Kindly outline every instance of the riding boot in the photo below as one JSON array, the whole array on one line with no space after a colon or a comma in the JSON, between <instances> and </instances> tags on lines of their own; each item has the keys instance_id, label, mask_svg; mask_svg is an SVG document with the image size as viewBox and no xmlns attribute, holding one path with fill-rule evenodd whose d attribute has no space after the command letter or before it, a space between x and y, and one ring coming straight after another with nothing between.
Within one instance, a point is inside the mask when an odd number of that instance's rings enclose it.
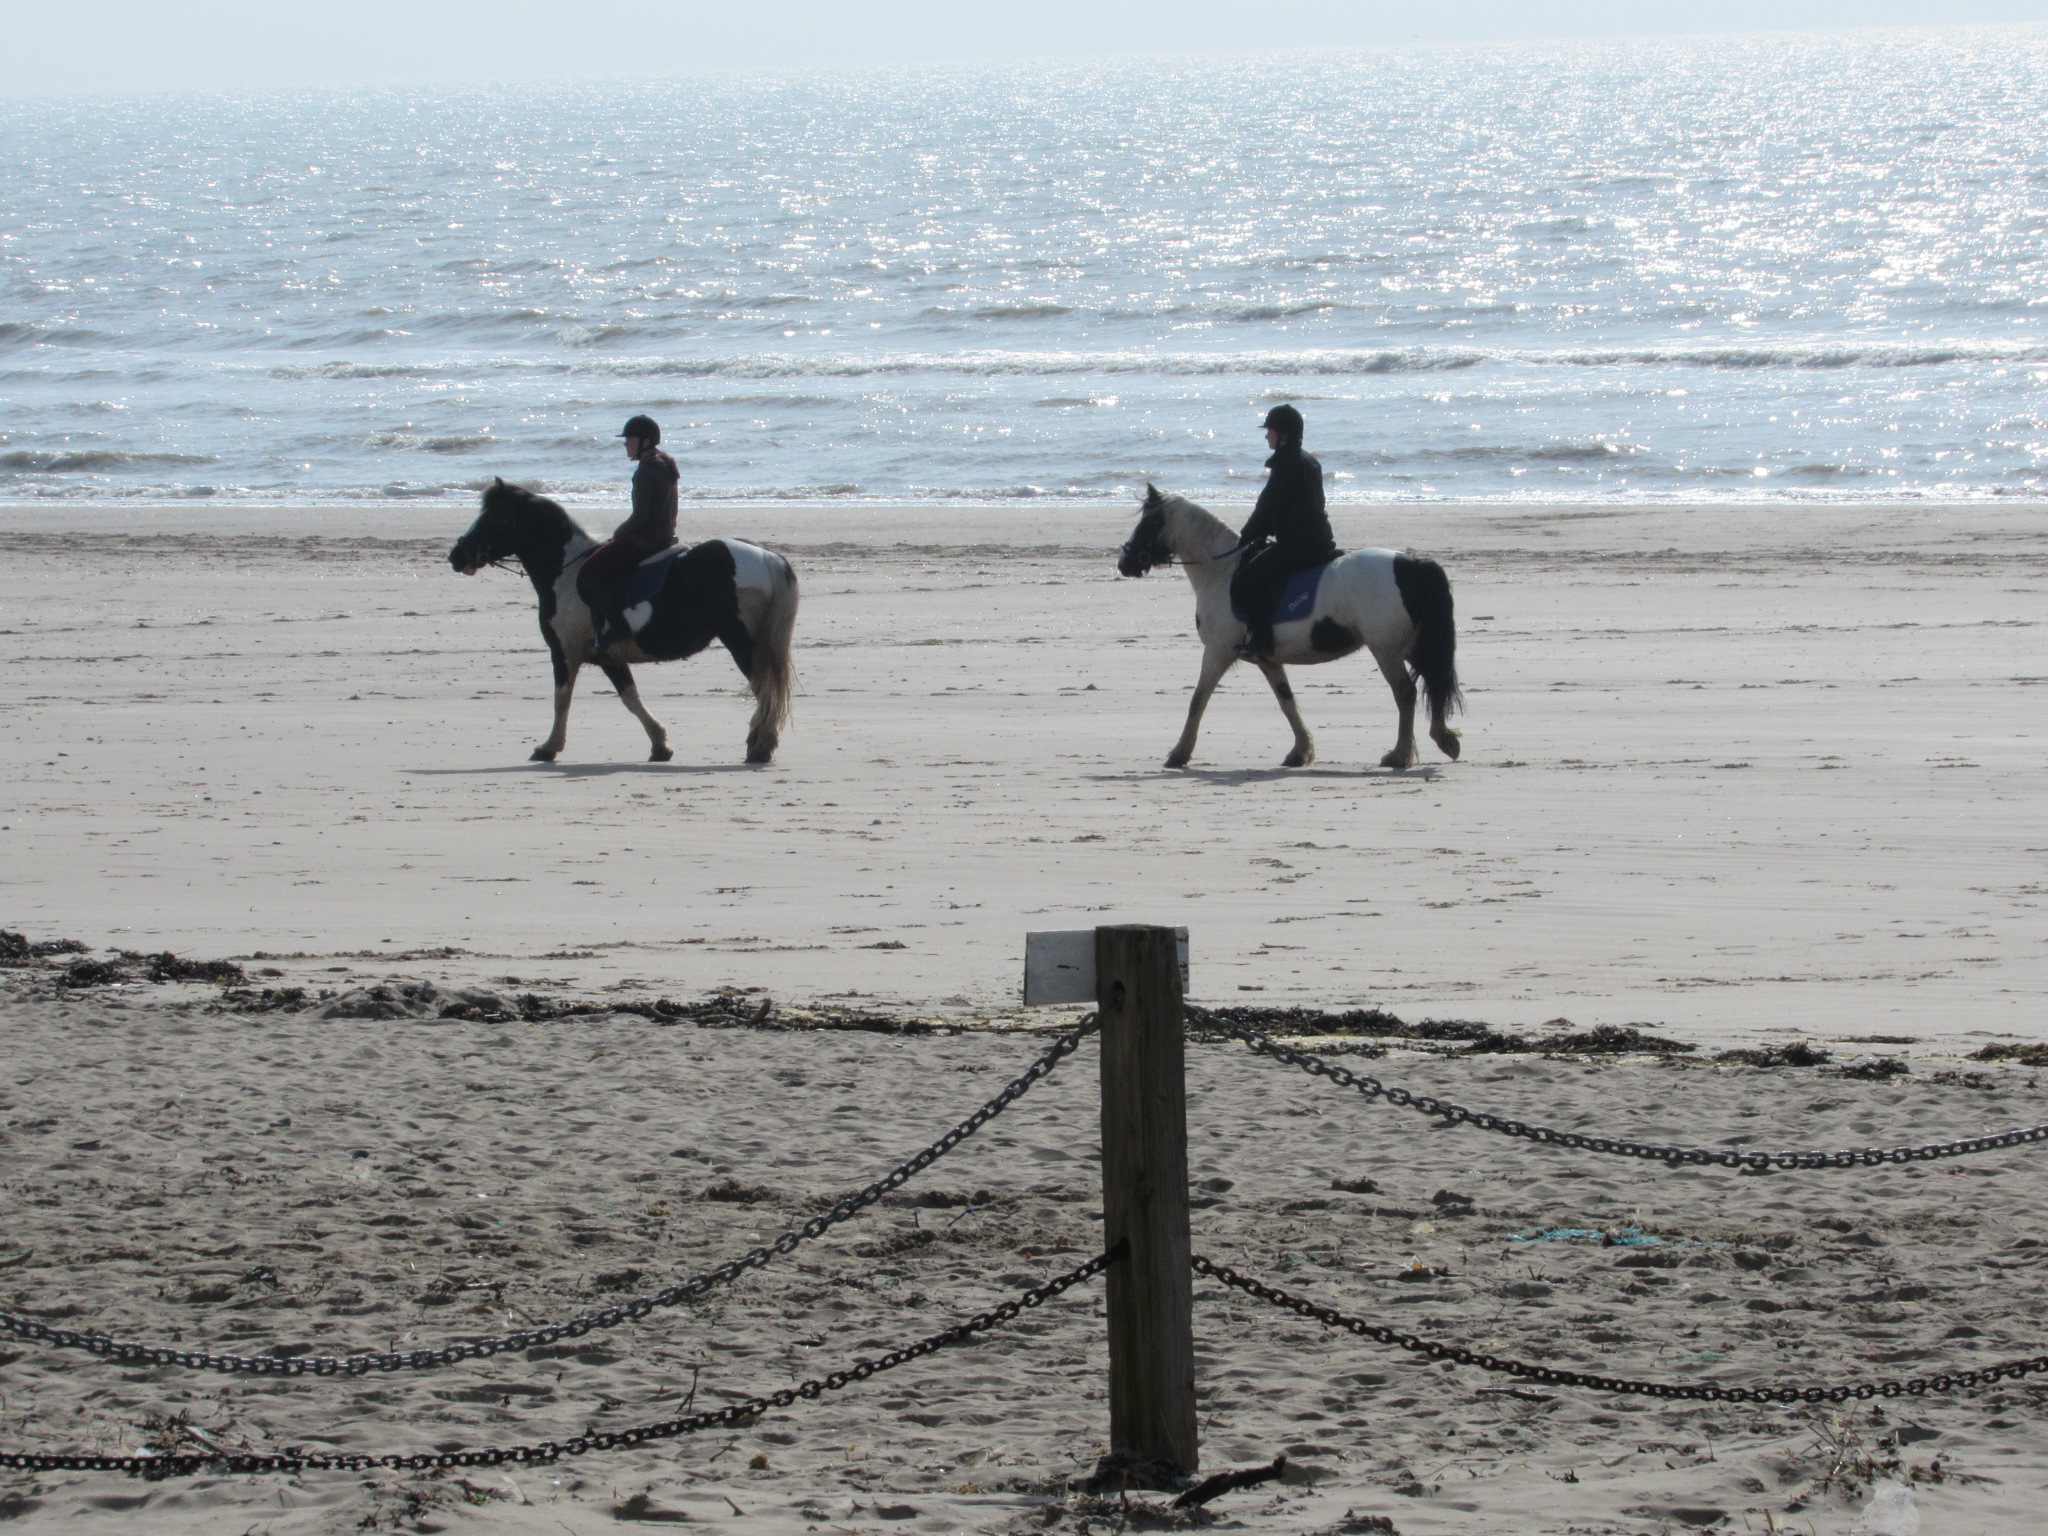
<instances>
[{"instance_id":1,"label":"riding boot","mask_svg":"<svg viewBox=\"0 0 2048 1536\"><path fill-rule=\"evenodd\" d=\"M1240 656L1247 660L1258 661L1270 660L1274 647L1273 627L1270 623L1254 623L1247 624L1247 636L1238 649Z\"/></svg>"}]
</instances>

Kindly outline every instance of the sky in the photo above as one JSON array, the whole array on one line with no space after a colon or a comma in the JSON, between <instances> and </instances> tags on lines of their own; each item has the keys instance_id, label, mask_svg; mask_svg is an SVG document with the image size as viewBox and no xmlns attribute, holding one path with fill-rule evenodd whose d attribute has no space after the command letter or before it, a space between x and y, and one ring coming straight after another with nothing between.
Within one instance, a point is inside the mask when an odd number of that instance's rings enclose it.
<instances>
[{"instance_id":1,"label":"sky","mask_svg":"<svg viewBox=\"0 0 2048 1536\"><path fill-rule=\"evenodd\" d=\"M1680 33L2048 21L2048 0L1429 0L987 0L350 0L0 0L0 96L129 95L167 91L613 76L661 76L839 66Z\"/></svg>"}]
</instances>

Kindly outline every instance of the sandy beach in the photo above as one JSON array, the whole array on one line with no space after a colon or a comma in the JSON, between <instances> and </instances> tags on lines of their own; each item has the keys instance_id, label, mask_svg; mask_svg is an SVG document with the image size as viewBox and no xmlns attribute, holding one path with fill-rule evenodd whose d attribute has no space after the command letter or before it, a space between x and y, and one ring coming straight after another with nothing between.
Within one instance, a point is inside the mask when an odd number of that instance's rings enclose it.
<instances>
[{"instance_id":1,"label":"sandy beach","mask_svg":"<svg viewBox=\"0 0 2048 1536\"><path fill-rule=\"evenodd\" d=\"M1255 677L1226 678L1189 772L1163 770L1197 669L1188 587L1173 571L1120 582L1110 557L1134 518L1117 508L690 509L685 538L732 532L787 550L803 578L797 714L772 768L742 765L746 699L722 654L638 674L678 746L673 763L645 763L645 737L595 674L586 674L560 762L524 761L548 726L547 671L523 578L454 576L444 556L467 517L447 510L0 512L0 627L9 631L4 849L11 925L36 936L212 956L269 953L294 982L379 973L382 951L435 950L438 977L528 977L685 991L764 985L782 996L991 1013L1016 1000L1024 931L1130 920L1189 925L1198 998L1362 1005L1505 1024L1647 1022L1702 1040L1882 1033L1958 1042L2032 1030L2048 967L2040 914L2044 820L2036 739L2048 550L2039 507L1995 503L1965 508L1347 508L1334 517L1340 540L1434 552L1454 580L1467 699L1463 761L1378 770L1395 728L1386 686L1358 660L1293 673L1320 755L1308 771L1281 771L1286 725Z\"/></svg>"},{"instance_id":2,"label":"sandy beach","mask_svg":"<svg viewBox=\"0 0 2048 1536\"><path fill-rule=\"evenodd\" d=\"M1079 507L685 508L685 539L730 532L785 550L803 578L797 716L772 767L741 764L747 703L722 655L639 673L678 750L662 765L601 680L587 677L560 762L524 761L547 727L546 671L523 578L453 575L444 556L467 517L441 508L1 509L6 929L113 950L233 960L248 978L239 1002L202 983L59 985L69 954L0 974L8 1052L0 1303L66 1326L247 1351L404 1348L583 1311L727 1259L886 1169L986 1098L1070 1016L1018 1007L1023 933L1120 920L1186 924L1198 1004L1362 1008L1530 1034L1634 1024L1689 1054L1444 1056L1395 1039L1370 1069L1405 1085L1561 1126L1709 1146L1889 1146L2048 1120L2034 1069L1973 1054L2047 1040L2038 721L2048 557L2041 507L1997 500L1964 506L1339 507L1338 539L1433 553L1454 581L1467 703L1462 761L1380 770L1394 720L1384 684L1357 661L1294 674L1319 760L1282 771L1287 728L1255 678L1228 679L1188 771L1163 770L1196 669L1189 589L1173 571L1120 583L1111 558L1134 514ZM2032 1151L1856 1173L1676 1171L1445 1131L1207 1040L1190 1055L1197 1248L1355 1314L1507 1355L1657 1380L1855 1381L2040 1353L2042 1160ZM1927 1533L2031 1532L2048 1462L2035 1386L1828 1411L1665 1404L1514 1384L1340 1337L1202 1282L1196 1301L1205 1465L1294 1458L1294 1479L1211 1506L1223 1526L1455 1536L1791 1529L1850 1536L1880 1471L1910 1477ZM1089 1256L1097 1222L1093 1046L900 1196L715 1297L553 1352L359 1381L258 1382L0 1347L0 1449L136 1450L192 1427L224 1445L387 1451L561 1437L790 1384L945 1325ZM1119 1517L1070 1500L1105 1437L1099 1283L967 1346L737 1430L504 1475L216 1477L149 1485L83 1474L4 1475L0 1519L50 1532L607 1531L650 1521L745 1531L1114 1529ZM1830 1053L1826 1065L1759 1067L1715 1056L1800 1040ZM916 1021L918 1033L805 1029L835 1019ZM721 995L723 1014L645 1016Z\"/></svg>"}]
</instances>

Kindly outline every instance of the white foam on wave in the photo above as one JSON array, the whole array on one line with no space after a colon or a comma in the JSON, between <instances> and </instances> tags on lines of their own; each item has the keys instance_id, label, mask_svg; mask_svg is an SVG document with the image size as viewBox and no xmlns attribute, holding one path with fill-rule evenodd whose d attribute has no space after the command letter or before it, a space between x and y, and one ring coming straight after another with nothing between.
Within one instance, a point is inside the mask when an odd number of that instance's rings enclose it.
<instances>
[{"instance_id":1,"label":"white foam on wave","mask_svg":"<svg viewBox=\"0 0 2048 1536\"><path fill-rule=\"evenodd\" d=\"M763 352L691 356L651 355L572 361L515 357L452 360L442 363L361 363L350 361L267 368L272 377L287 379L466 378L488 373L560 373L626 378L685 378L711 380L850 379L897 376L985 378L1146 375L1160 377L1358 377L1379 374L1456 372L1491 365L1520 368L1836 369L2048 364L2048 342L2005 344L1976 341L1844 344L1818 338L1773 346L1750 345L1614 348L1514 348L1416 347L1378 350L1322 349L1238 351L1121 349L1096 351L1053 349L813 353ZM753 403L778 403L771 396Z\"/></svg>"}]
</instances>

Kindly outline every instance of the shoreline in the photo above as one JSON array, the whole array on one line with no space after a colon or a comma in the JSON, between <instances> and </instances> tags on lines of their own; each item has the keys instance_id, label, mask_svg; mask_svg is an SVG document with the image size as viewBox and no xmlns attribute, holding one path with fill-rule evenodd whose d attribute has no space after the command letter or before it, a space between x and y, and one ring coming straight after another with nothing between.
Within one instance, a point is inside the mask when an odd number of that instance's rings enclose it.
<instances>
[{"instance_id":1,"label":"shoreline","mask_svg":"<svg viewBox=\"0 0 2048 1536\"><path fill-rule=\"evenodd\" d=\"M2030 544L2048 505L2045 498L1941 502L1908 501L1578 502L1403 501L1329 504L1339 542L1349 549L1384 543L1448 556L1464 550L1503 555L1534 531L1549 545L1591 529L1638 525L1638 537L1662 536L1675 548L1736 552L1761 539L1789 549L1820 549L1845 536L1898 538L1908 547L1940 547L1940 525L1963 521L1959 542L1976 545L1985 536ZM959 514L970 514L976 539L1030 549L1049 537L1108 552L1120 544L1137 518L1136 501L933 503L918 502L804 503L738 501L683 503L678 532L683 542L728 534L788 545L958 545ZM471 503L407 502L376 504L343 502L312 505L183 503L150 508L138 525L137 507L116 503L0 507L0 539L73 535L304 539L453 540L476 514ZM567 509L588 530L601 535L624 506L615 497L600 504L578 498ZM1249 488L1242 499L1203 503L1228 521L1249 514ZM1780 522L1787 510L1797 510L1798 523Z\"/></svg>"},{"instance_id":2,"label":"shoreline","mask_svg":"<svg viewBox=\"0 0 2048 1536\"><path fill-rule=\"evenodd\" d=\"M1728 498L1615 496L1591 498L1548 497L1390 496L1355 500L1331 493L1326 502L1332 512L1451 508L1508 513L1517 511L1651 513L1683 510L1702 514L1753 511L1771 508L1970 511L2010 506L2048 508L2048 490L2037 494L1826 496L1795 492L1762 493ZM0 520L74 514L96 518L135 512L278 516L308 513L358 512L378 516L471 507L476 491L459 496L379 499L336 496L303 500L200 498L0 501ZM1141 492L1085 497L1016 497L985 499L925 499L887 495L842 498L685 496L680 503L681 511L783 511L808 514L870 510L890 511L1015 513L1036 509L1070 514L1139 504ZM1178 491L1203 504L1248 505L1256 496L1257 482L1251 480L1210 493ZM589 490L544 493L585 505L597 499L622 503L627 476ZM1161 481L1161 490L1180 490Z\"/></svg>"}]
</instances>

